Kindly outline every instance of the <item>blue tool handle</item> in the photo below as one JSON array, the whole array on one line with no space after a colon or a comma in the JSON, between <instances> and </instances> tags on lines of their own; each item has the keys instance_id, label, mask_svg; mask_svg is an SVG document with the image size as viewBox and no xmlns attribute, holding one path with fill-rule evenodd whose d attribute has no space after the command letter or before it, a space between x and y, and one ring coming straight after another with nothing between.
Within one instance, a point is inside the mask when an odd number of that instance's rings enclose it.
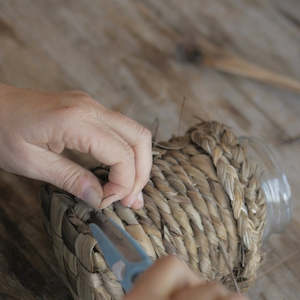
<instances>
[{"instance_id":1,"label":"blue tool handle","mask_svg":"<svg viewBox=\"0 0 300 300\"><path fill-rule=\"evenodd\" d=\"M134 281L136 277L150 267L152 263L152 261L137 241L127 232L120 227L120 226L110 219L108 219L110 225L115 227L129 245L137 253L138 257L138 261L128 261L124 255L120 252L116 245L112 242L101 228L97 224L91 223L89 225L92 232L98 243L100 248L103 253L105 260L120 282L122 286L126 293L131 289Z\"/></svg>"},{"instance_id":2,"label":"blue tool handle","mask_svg":"<svg viewBox=\"0 0 300 300\"><path fill-rule=\"evenodd\" d=\"M100 228L97 224L91 223L89 226L94 236L97 241L106 261L111 269L113 265L120 260L122 260L122 256L121 256L119 251L118 250L110 240Z\"/></svg>"},{"instance_id":3,"label":"blue tool handle","mask_svg":"<svg viewBox=\"0 0 300 300\"><path fill-rule=\"evenodd\" d=\"M125 275L123 280L121 283L126 293L130 291L133 285L136 278L142 273L150 267L152 263L152 261L148 256L145 260L139 263L132 263L128 262L126 268Z\"/></svg>"},{"instance_id":4,"label":"blue tool handle","mask_svg":"<svg viewBox=\"0 0 300 300\"><path fill-rule=\"evenodd\" d=\"M116 227L135 249L137 252L140 258L138 262L129 262L124 256L123 258L123 262L125 265L125 273L123 278L124 278L121 282L122 286L126 293L131 289L135 279L139 276L138 275L142 273L151 266L153 262L140 245L128 232L124 230L117 224L112 220L111 219L109 220L112 226Z\"/></svg>"}]
</instances>

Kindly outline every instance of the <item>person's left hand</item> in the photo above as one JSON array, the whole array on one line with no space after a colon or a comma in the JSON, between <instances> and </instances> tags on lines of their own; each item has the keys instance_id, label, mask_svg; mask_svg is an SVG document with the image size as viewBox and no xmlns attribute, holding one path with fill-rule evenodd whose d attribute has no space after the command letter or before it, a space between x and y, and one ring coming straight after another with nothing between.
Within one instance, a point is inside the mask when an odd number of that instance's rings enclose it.
<instances>
[{"instance_id":1,"label":"person's left hand","mask_svg":"<svg viewBox=\"0 0 300 300\"><path fill-rule=\"evenodd\" d=\"M64 92L60 93L36 91L27 89L22 89L0 84L0 168L13 173L51 183L82 199L95 208L104 208L113 202L122 199L123 205L139 208L143 206L143 198L141 190L148 181L152 163L152 143L150 131L134 121L119 113L107 109L84 92ZM92 173L81 166L61 155L64 148L73 149L90 154L100 162L110 166L109 182L102 187L97 179Z\"/></svg>"}]
</instances>

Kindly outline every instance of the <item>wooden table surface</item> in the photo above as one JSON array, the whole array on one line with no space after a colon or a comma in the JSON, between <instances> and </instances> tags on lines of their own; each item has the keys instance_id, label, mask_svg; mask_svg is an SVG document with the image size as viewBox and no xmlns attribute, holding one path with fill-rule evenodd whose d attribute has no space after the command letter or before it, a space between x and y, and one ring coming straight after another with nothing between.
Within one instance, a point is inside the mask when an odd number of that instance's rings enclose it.
<instances>
[{"instance_id":1,"label":"wooden table surface","mask_svg":"<svg viewBox=\"0 0 300 300\"><path fill-rule=\"evenodd\" d=\"M0 5L0 81L17 86L53 90L82 89L107 106L120 111L150 127L156 117L159 121L159 138L164 139L177 132L181 103L186 98L181 125L181 132L195 122L195 115L208 119L221 120L234 128L241 134L259 136L274 144L291 183L294 203L294 217L286 232L280 236L273 236L268 243L265 263L260 272L257 286L248 293L254 299L300 299L300 203L298 199L300 192L299 176L300 158L300 94L250 80L221 73L193 61L183 61L178 54L178 46L205 37L222 49L265 67L300 80L300 2L296 0L250 1L170 0L166 1L88 0L83 1L69 0L36 1L32 0L1 0ZM0 299L69 299L69 293L57 275L57 270L47 237L43 228L38 193L40 183L0 172Z\"/></svg>"}]
</instances>

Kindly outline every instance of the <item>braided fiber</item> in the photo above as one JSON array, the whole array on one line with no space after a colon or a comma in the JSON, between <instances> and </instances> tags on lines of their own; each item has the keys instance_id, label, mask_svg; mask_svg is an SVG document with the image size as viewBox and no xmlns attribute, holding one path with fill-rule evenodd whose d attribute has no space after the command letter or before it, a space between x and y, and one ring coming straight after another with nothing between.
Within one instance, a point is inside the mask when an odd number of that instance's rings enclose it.
<instances>
[{"instance_id":1,"label":"braided fiber","mask_svg":"<svg viewBox=\"0 0 300 300\"><path fill-rule=\"evenodd\" d=\"M169 254L175 254L189 264L192 269L200 274L204 279L220 281L232 289L246 289L254 279L262 258L261 248L266 209L263 193L260 186L258 167L248 159L246 146L241 144L229 128L217 122L203 122L189 129L185 136L173 138L168 142L157 144L153 149L153 164L150 180L144 189L145 208L137 210L124 207L118 202L103 210L103 213L111 218L133 236L153 259ZM54 252L63 273L63 277L75 299L121 299L123 294L121 286L106 264L97 243L90 233L87 223L93 210L78 199L47 184L43 189L41 195L46 227L52 239ZM107 178L108 170L100 167L93 171L104 182Z\"/></svg>"}]
</instances>

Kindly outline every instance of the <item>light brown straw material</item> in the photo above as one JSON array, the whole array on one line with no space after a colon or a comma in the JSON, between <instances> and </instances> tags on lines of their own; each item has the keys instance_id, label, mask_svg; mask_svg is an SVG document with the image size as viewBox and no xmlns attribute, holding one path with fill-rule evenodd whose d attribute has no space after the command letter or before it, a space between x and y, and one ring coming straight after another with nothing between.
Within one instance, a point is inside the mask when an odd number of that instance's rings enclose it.
<instances>
[{"instance_id":1,"label":"light brown straw material","mask_svg":"<svg viewBox=\"0 0 300 300\"><path fill-rule=\"evenodd\" d=\"M257 271L262 259L261 247L266 208L264 196L259 183L259 172L257 166L247 159L247 150L245 145L241 145L236 137L228 127L216 122L203 122L193 127L182 137L172 138L169 142L159 143L153 148L153 165L150 180L144 189L145 207L139 211L124 207L118 202L102 211L130 233L153 259L173 253L188 263L191 268L205 279L221 281L229 288L245 290L255 278ZM65 280L75 299L121 299L123 295L122 288L106 264L100 250L87 225L92 209L76 198L47 184L41 192L46 228L53 240L53 248ZM95 172L103 182L107 179L108 169L98 167Z\"/></svg>"}]
</instances>

